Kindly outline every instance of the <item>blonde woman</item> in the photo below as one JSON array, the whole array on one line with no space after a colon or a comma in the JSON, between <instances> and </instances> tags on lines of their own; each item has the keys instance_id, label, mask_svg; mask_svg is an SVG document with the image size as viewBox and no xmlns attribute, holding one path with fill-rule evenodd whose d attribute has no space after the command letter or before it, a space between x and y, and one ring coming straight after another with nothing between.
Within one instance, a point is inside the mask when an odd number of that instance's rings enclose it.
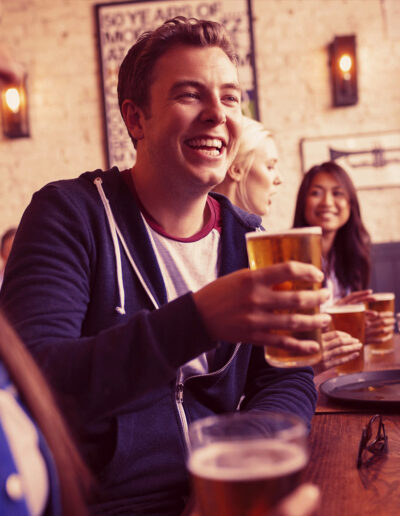
<instances>
[{"instance_id":1,"label":"blonde woman","mask_svg":"<svg viewBox=\"0 0 400 516\"><path fill-rule=\"evenodd\" d=\"M276 194L278 186L282 183L282 179L278 163L278 154L275 142L270 132L259 122L247 117L243 117L243 131L237 155L223 182L215 187L214 191L221 193L228 197L232 203L248 212L263 216L269 214L272 197Z\"/></svg>"}]
</instances>

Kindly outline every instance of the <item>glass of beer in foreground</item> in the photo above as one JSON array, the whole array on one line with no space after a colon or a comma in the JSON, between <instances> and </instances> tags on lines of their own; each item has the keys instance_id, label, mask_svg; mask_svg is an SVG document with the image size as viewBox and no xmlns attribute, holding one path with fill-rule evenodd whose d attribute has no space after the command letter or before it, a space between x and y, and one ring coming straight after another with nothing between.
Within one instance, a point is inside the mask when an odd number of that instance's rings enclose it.
<instances>
[{"instance_id":1,"label":"glass of beer in foreground","mask_svg":"<svg viewBox=\"0 0 400 516\"><path fill-rule=\"evenodd\" d=\"M355 373L363 371L364 367L364 354L365 332L365 304L350 304L348 305L336 305L326 308L326 312L332 317L331 326L333 329L345 332L358 339L363 345L358 357L336 367L336 371L339 375Z\"/></svg>"},{"instance_id":2,"label":"glass of beer in foreground","mask_svg":"<svg viewBox=\"0 0 400 516\"><path fill-rule=\"evenodd\" d=\"M295 416L270 412L240 412L238 413L213 416L192 423L189 428L189 433L191 448L188 461L188 468L192 478L196 503L200 516L268 516L277 502L292 491L300 483L300 476L308 461L308 455L306 442L307 430L304 422Z\"/></svg>"},{"instance_id":3,"label":"glass of beer in foreground","mask_svg":"<svg viewBox=\"0 0 400 516\"><path fill-rule=\"evenodd\" d=\"M391 312L394 318L395 302L395 294L392 292L387 292L383 293L375 293L371 296L373 299L367 302L367 309L379 312ZM369 348L372 354L382 354L392 352L394 348L394 344L393 337L394 333L393 328L388 332L383 329L376 337L380 342L372 342L369 344Z\"/></svg>"},{"instance_id":4,"label":"glass of beer in foreground","mask_svg":"<svg viewBox=\"0 0 400 516\"><path fill-rule=\"evenodd\" d=\"M283 232L271 233L256 231L245 234L250 268L255 269L266 267L278 263L287 262L291 260L312 264L321 269L321 241L322 229L318 227L306 227L302 228L294 228ZM291 367L315 364L321 360L321 330L317 329L309 331L297 332L286 330L271 329L269 333L294 336L298 340L314 340L320 344L320 352L307 355L272 347L265 346L265 357L269 364L278 367ZM321 284L302 281L287 281L273 286L273 290L316 290L321 288ZM274 310L274 313L293 313L314 314L319 313L319 305L311 309L281 310Z\"/></svg>"}]
</instances>

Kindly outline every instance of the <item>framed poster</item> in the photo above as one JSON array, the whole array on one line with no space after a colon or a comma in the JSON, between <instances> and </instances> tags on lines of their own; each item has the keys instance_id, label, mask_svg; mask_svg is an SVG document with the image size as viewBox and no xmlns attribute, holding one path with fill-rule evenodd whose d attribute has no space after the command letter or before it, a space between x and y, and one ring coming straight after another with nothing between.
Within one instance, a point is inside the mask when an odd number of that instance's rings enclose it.
<instances>
[{"instance_id":1,"label":"framed poster","mask_svg":"<svg viewBox=\"0 0 400 516\"><path fill-rule=\"evenodd\" d=\"M326 161L334 160L348 172L354 184L357 189L372 189L384 187L400 186L400 131L388 131L384 132L351 135L335 136L319 138L305 138L300 141L303 174L313 166Z\"/></svg>"},{"instance_id":2,"label":"framed poster","mask_svg":"<svg viewBox=\"0 0 400 516\"><path fill-rule=\"evenodd\" d=\"M254 42L252 26L251 0L136 0L113 3L95 4L98 35L105 127L108 166L118 166L121 170L132 167L135 158L134 149L119 111L117 95L117 83L119 66L127 52L142 32L154 29L168 19L180 15L202 19L209 19L223 23L233 40L239 59L239 76L243 91L242 105L244 114L259 119L256 76L254 61Z\"/></svg>"}]
</instances>

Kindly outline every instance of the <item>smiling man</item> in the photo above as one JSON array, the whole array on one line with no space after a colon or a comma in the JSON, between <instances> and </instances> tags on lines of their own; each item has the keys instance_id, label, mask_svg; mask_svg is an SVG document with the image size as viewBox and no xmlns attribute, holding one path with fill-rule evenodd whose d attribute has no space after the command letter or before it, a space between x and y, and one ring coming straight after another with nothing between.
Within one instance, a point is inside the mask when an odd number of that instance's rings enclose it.
<instances>
[{"instance_id":1,"label":"smiling man","mask_svg":"<svg viewBox=\"0 0 400 516\"><path fill-rule=\"evenodd\" d=\"M185 238L190 237L202 228L208 212L204 212L205 200L210 189L222 180L236 153L241 129L240 91L236 68L220 47L194 47L178 44L158 59L152 71L149 104L141 107L131 99L122 100L122 111L128 130L137 143L137 159L132 171L132 178L139 198L146 209L168 234ZM129 57L122 70L129 66Z\"/></svg>"},{"instance_id":2,"label":"smiling man","mask_svg":"<svg viewBox=\"0 0 400 516\"><path fill-rule=\"evenodd\" d=\"M93 508L93 514L180 515L190 494L186 463L188 424L195 419L217 413L239 410L273 410L296 413L309 424L314 410L316 396L311 368L277 370L264 362L263 344L312 352L318 345L268 333L269 328L311 329L325 325L326 315L273 314L275 308L313 307L326 299L325 291L275 292L270 285L290 279L322 281L322 273L310 265L292 263L250 272L248 268L244 234L259 227L261 219L233 207L225 197L208 192L222 180L236 153L242 125L240 93L234 49L221 24L176 17L150 33L145 33L127 54L120 68L118 90L121 112L138 154L133 169L87 172L76 179L51 183L35 194L22 219L10 257L1 296L2 306L65 404L67 416L75 423L83 452L99 479L99 501Z\"/></svg>"}]
</instances>

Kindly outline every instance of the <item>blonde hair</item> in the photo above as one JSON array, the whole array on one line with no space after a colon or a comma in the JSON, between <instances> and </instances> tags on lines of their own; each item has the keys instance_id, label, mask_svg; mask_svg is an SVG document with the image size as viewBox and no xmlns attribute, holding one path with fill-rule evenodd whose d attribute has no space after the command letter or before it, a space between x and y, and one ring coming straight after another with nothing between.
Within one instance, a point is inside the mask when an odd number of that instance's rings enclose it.
<instances>
[{"instance_id":1,"label":"blonde hair","mask_svg":"<svg viewBox=\"0 0 400 516\"><path fill-rule=\"evenodd\" d=\"M251 201L249 198L246 184L248 175L253 165L258 147L268 138L272 138L272 134L259 122L246 116L243 116L243 128L238 151L236 156L230 168L240 170L241 174L241 179L238 185L237 196L244 208L248 211L252 211L251 207L252 205Z\"/></svg>"}]
</instances>

